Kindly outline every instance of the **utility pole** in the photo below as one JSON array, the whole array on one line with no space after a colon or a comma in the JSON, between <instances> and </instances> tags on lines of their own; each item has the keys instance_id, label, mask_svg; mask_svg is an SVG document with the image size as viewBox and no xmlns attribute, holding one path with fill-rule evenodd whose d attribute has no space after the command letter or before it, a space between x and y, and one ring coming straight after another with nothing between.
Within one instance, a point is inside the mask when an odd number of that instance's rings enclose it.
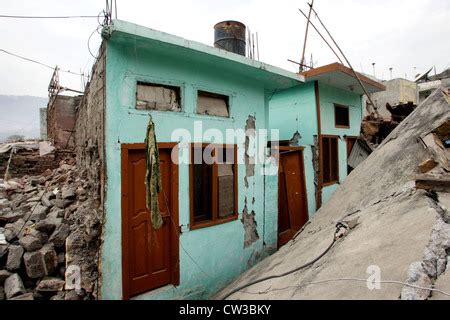
<instances>
[{"instance_id":1,"label":"utility pole","mask_svg":"<svg viewBox=\"0 0 450 320\"><path fill-rule=\"evenodd\" d=\"M391 67L389 69L390 71L390 75L392 81L393 78L393 73L392 75L393 68Z\"/></svg>"},{"instance_id":2,"label":"utility pole","mask_svg":"<svg viewBox=\"0 0 450 320\"><path fill-rule=\"evenodd\" d=\"M376 74L375 67L376 63L374 62L372 63L373 69L373 75L376 79Z\"/></svg>"},{"instance_id":3,"label":"utility pole","mask_svg":"<svg viewBox=\"0 0 450 320\"><path fill-rule=\"evenodd\" d=\"M306 26L306 30L304 40L304 44L303 48L301 62L300 60L299 72L302 72L304 69L305 61L305 57L306 47L308 35L310 20L311 15L312 13L314 2L314 0L312 0L310 6L309 4L310 8L309 12Z\"/></svg>"}]
</instances>

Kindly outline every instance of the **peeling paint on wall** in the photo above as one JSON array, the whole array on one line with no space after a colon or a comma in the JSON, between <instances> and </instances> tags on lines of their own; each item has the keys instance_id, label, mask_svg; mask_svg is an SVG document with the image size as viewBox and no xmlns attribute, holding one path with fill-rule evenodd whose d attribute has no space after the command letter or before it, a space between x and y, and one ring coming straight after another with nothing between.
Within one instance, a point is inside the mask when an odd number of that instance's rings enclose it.
<instances>
[{"instance_id":1,"label":"peeling paint on wall","mask_svg":"<svg viewBox=\"0 0 450 320\"><path fill-rule=\"evenodd\" d=\"M246 204L243 211L243 215L241 220L242 224L243 222L245 235L244 236L244 248L248 248L250 246L259 239L259 236L257 230L257 223L255 217L255 213L253 210L249 215L248 211L247 204Z\"/></svg>"},{"instance_id":2,"label":"peeling paint on wall","mask_svg":"<svg viewBox=\"0 0 450 320\"><path fill-rule=\"evenodd\" d=\"M298 147L300 142L300 140L302 137L298 131L293 135L292 139L290 139L289 144L290 146L294 147Z\"/></svg>"},{"instance_id":3,"label":"peeling paint on wall","mask_svg":"<svg viewBox=\"0 0 450 320\"><path fill-rule=\"evenodd\" d=\"M255 142L256 134L256 118L250 115L246 122L245 130L246 134L245 147L245 153L244 157L245 159L246 175L244 179L245 183L245 186L248 190L249 186L248 179L250 177L254 177L255 173L255 159L254 152L252 152L254 145L253 145L251 150L251 143L253 144Z\"/></svg>"},{"instance_id":4,"label":"peeling paint on wall","mask_svg":"<svg viewBox=\"0 0 450 320\"><path fill-rule=\"evenodd\" d=\"M312 159L314 171L314 178L315 192L316 202L317 206L321 203L319 185L320 174L319 153L319 143L318 136L314 134L314 144L315 145L311 146L313 158Z\"/></svg>"}]
</instances>

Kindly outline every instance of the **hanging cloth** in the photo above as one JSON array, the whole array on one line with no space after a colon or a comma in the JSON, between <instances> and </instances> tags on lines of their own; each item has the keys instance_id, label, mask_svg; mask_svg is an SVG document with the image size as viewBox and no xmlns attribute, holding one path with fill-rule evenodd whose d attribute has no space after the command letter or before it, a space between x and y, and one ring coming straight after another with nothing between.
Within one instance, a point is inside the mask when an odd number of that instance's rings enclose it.
<instances>
[{"instance_id":1,"label":"hanging cloth","mask_svg":"<svg viewBox=\"0 0 450 320\"><path fill-rule=\"evenodd\" d=\"M154 124L150 115L145 141L147 166L145 183L146 187L146 202L147 208L150 212L150 216L153 227L157 231L164 223L159 210L158 195L162 188L160 169L159 152L157 144Z\"/></svg>"}]
</instances>

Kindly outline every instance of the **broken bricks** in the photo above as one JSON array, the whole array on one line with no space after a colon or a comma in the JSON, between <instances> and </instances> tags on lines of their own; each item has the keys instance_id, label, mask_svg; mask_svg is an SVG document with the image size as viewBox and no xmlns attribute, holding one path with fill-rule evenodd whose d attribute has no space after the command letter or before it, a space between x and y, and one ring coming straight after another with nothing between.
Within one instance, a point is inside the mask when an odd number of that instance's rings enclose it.
<instances>
[{"instance_id":1,"label":"broken bricks","mask_svg":"<svg viewBox=\"0 0 450 320\"><path fill-rule=\"evenodd\" d=\"M10 299L23 294L26 292L21 277L17 274L13 274L5 280L4 286L5 294L7 299Z\"/></svg>"},{"instance_id":2,"label":"broken bricks","mask_svg":"<svg viewBox=\"0 0 450 320\"><path fill-rule=\"evenodd\" d=\"M71 234L70 225L84 222L91 212L95 215L96 203L88 200L90 196L86 182L76 176L74 172L75 166L63 166L61 170L48 171L42 175L45 179L45 186L39 183L44 181L40 176L25 177L17 181L17 189L3 193L0 189L0 233L5 239L0 245L0 300L5 299L25 300L32 299L83 299L85 295L81 296L65 289L66 257L67 250L72 250L66 246L66 239ZM95 246L87 250L84 246L74 248L71 257L77 259L76 263L88 270L95 268L84 264L96 264L94 257L88 250L95 250ZM85 244L94 239L92 235L87 239L84 231L76 228L79 239ZM96 275L86 275L84 286L92 290ZM18 274L8 282L8 295L3 294L5 281L14 274ZM52 298L51 292L55 292ZM59 178L62 182L57 182ZM14 180L9 181L14 184ZM89 261L85 261L87 256Z\"/></svg>"}]
</instances>

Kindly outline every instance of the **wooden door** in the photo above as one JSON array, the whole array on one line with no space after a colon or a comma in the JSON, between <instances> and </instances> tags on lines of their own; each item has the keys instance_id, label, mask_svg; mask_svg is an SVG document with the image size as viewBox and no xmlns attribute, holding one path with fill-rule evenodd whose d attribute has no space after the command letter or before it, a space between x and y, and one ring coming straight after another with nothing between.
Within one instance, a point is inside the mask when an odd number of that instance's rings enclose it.
<instances>
[{"instance_id":1,"label":"wooden door","mask_svg":"<svg viewBox=\"0 0 450 320\"><path fill-rule=\"evenodd\" d=\"M122 176L123 246L123 272L124 298L127 299L132 296L142 293L170 284L177 285L178 281L178 198L178 170L176 165L171 162L171 148L160 144L160 167L163 190L159 194L159 206L163 221L163 226L157 231L152 226L149 211L146 207L145 177L147 168L146 163L146 153L143 145L125 145L122 149Z\"/></svg>"},{"instance_id":2,"label":"wooden door","mask_svg":"<svg viewBox=\"0 0 450 320\"><path fill-rule=\"evenodd\" d=\"M346 138L347 146L347 160L349 159L354 146L356 143L358 139L357 137L351 137L347 136ZM349 166L347 166L347 171L349 175L353 170L354 169Z\"/></svg>"},{"instance_id":3,"label":"wooden door","mask_svg":"<svg viewBox=\"0 0 450 320\"><path fill-rule=\"evenodd\" d=\"M301 228L305 225L309 218L308 216L306 188L304 172L303 151L297 148L285 147L280 147L278 202L279 215L278 218L278 246L280 247L290 241Z\"/></svg>"}]
</instances>

